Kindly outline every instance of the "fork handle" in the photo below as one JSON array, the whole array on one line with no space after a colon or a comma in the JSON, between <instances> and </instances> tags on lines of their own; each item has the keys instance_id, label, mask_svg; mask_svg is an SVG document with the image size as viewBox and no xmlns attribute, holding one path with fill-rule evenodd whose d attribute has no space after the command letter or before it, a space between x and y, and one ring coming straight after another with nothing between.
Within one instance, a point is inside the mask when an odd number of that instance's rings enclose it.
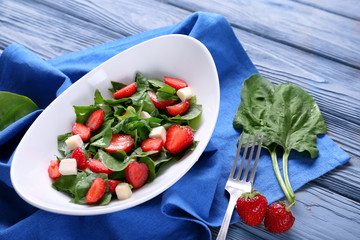
<instances>
[{"instance_id":1,"label":"fork handle","mask_svg":"<svg viewBox=\"0 0 360 240\"><path fill-rule=\"evenodd\" d=\"M232 216L237 199L237 198L231 195L230 196L230 197L228 205L223 221L219 232L216 239L219 240L225 240L229 226L230 221Z\"/></svg>"}]
</instances>

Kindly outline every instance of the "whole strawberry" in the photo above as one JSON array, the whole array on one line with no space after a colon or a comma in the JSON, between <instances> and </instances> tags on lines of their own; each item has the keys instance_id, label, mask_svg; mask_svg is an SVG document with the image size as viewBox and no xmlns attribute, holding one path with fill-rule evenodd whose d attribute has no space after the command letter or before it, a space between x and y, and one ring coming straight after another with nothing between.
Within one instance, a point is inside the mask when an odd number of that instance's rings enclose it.
<instances>
[{"instance_id":1,"label":"whole strawberry","mask_svg":"<svg viewBox=\"0 0 360 240\"><path fill-rule=\"evenodd\" d=\"M259 225L263 220L265 216L267 208L267 198L255 190L250 192L244 193L238 198L236 206L236 209L239 215L248 225L253 226Z\"/></svg>"},{"instance_id":2,"label":"whole strawberry","mask_svg":"<svg viewBox=\"0 0 360 240\"><path fill-rule=\"evenodd\" d=\"M295 218L289 208L293 205L292 203L289 207L288 206L287 208L285 202L275 202L270 205L268 209L266 214L264 223L266 228L271 232L274 233L282 233L288 231L292 226L294 224Z\"/></svg>"}]
</instances>

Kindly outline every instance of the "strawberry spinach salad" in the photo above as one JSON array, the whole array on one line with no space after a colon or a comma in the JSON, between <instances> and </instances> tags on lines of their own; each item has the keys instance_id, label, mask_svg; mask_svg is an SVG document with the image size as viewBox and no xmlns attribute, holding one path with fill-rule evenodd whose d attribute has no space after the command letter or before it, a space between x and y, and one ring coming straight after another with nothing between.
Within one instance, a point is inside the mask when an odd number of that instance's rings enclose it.
<instances>
[{"instance_id":1,"label":"strawberry spinach salad","mask_svg":"<svg viewBox=\"0 0 360 240\"><path fill-rule=\"evenodd\" d=\"M112 86L109 90L113 95L114 99L104 99L99 90L95 91L93 104L89 106L74 106L76 120L73 124L70 132L58 136L58 150L60 154L56 160L51 160L48 169L49 177L53 180L52 185L56 190L68 193L71 197L71 202L78 204L107 205L113 199L126 199L130 197L134 189L141 188L144 184L152 182L164 164L181 159L185 155L194 150L197 144L194 138L194 132L199 126L202 110L202 105L196 103L196 99L187 83L182 80L165 76L162 80L149 78L138 72L133 83L127 85L117 82L111 82Z\"/></svg>"}]
</instances>

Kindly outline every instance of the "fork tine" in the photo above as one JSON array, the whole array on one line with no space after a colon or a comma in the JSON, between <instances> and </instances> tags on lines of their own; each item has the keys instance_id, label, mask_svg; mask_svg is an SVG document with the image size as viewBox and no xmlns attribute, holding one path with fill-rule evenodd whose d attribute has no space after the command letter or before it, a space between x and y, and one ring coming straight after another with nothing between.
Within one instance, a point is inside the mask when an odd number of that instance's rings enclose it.
<instances>
[{"instance_id":1,"label":"fork tine","mask_svg":"<svg viewBox=\"0 0 360 240\"><path fill-rule=\"evenodd\" d=\"M252 145L251 150L249 155L246 169L244 175L242 179L245 181L247 180L247 178L249 171L253 155L255 147L255 146L257 139L257 135L255 135Z\"/></svg>"},{"instance_id":2,"label":"fork tine","mask_svg":"<svg viewBox=\"0 0 360 240\"><path fill-rule=\"evenodd\" d=\"M230 173L229 178L233 178L234 174L235 173L238 160L240 153L243 140L243 132L240 137L240 138L236 154L232 168Z\"/></svg>"},{"instance_id":3,"label":"fork tine","mask_svg":"<svg viewBox=\"0 0 360 240\"><path fill-rule=\"evenodd\" d=\"M263 140L263 136L260 137L260 143L259 141L257 152L256 157L253 168L252 173L250 177L250 180L248 181L252 182L254 181L254 179L255 175L258 162L261 150Z\"/></svg>"},{"instance_id":4,"label":"fork tine","mask_svg":"<svg viewBox=\"0 0 360 240\"><path fill-rule=\"evenodd\" d=\"M249 147L250 139L249 137L243 154L243 155L239 170L236 177L236 180L239 180L241 175L242 171L245 161L248 149Z\"/></svg>"}]
</instances>

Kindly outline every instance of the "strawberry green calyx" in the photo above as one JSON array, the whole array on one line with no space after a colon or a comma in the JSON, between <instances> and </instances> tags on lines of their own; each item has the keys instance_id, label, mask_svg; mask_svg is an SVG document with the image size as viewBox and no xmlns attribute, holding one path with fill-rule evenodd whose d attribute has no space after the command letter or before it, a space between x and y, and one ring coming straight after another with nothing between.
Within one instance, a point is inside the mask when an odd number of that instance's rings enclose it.
<instances>
[{"instance_id":1,"label":"strawberry green calyx","mask_svg":"<svg viewBox=\"0 0 360 240\"><path fill-rule=\"evenodd\" d=\"M245 198L245 200L251 199L249 200L251 200L257 195L261 195L257 190L253 190L250 192L246 192L241 195L240 198Z\"/></svg>"}]
</instances>

